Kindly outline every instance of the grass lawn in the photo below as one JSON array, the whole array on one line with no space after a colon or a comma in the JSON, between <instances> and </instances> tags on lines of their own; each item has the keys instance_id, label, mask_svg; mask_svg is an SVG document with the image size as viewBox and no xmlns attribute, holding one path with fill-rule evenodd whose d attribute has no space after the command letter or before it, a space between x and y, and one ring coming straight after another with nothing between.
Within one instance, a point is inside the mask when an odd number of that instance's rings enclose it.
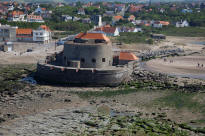
<instances>
[{"instance_id":1,"label":"grass lawn","mask_svg":"<svg viewBox=\"0 0 205 136\"><path fill-rule=\"evenodd\" d=\"M8 92L6 93L13 94L18 92L16 91L23 89L25 86L25 84L19 81L22 77L22 75L27 75L33 72L34 72L35 66L36 65L25 65L21 64L23 65L1 65L0 68L0 94L3 93Z\"/></svg>"},{"instance_id":2,"label":"grass lawn","mask_svg":"<svg viewBox=\"0 0 205 136\"><path fill-rule=\"evenodd\" d=\"M164 28L160 31L159 32L166 35L171 36L179 36L194 37L205 37L205 27L187 27L181 28L171 27L167 27L169 28Z\"/></svg>"},{"instance_id":3,"label":"grass lawn","mask_svg":"<svg viewBox=\"0 0 205 136\"><path fill-rule=\"evenodd\" d=\"M125 33L120 33L120 36L119 36L115 39L120 42L128 44L133 43L142 43L153 44L153 43L152 39L151 39L149 34L140 33L128 32L123 32Z\"/></svg>"}]
</instances>

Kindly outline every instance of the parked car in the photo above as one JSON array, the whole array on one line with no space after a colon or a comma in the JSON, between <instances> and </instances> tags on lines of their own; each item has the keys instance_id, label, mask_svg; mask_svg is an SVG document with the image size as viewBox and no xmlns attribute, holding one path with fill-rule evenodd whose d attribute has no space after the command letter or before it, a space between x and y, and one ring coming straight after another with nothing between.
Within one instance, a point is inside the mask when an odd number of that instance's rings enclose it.
<instances>
[{"instance_id":1,"label":"parked car","mask_svg":"<svg viewBox=\"0 0 205 136\"><path fill-rule=\"evenodd\" d=\"M27 49L27 52L32 52L34 50L31 49Z\"/></svg>"},{"instance_id":2,"label":"parked car","mask_svg":"<svg viewBox=\"0 0 205 136\"><path fill-rule=\"evenodd\" d=\"M56 44L59 46L60 45L64 45L65 41L59 40Z\"/></svg>"}]
</instances>

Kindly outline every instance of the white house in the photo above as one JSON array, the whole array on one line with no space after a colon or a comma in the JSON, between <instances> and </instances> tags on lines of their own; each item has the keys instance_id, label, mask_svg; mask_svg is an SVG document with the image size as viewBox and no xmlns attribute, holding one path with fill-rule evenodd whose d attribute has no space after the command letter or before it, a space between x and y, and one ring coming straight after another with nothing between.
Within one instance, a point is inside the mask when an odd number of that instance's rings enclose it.
<instances>
[{"instance_id":1,"label":"white house","mask_svg":"<svg viewBox=\"0 0 205 136\"><path fill-rule=\"evenodd\" d=\"M27 20L25 18L26 15L24 14L22 15L10 17L9 16L8 21L15 22L26 22Z\"/></svg>"},{"instance_id":2,"label":"white house","mask_svg":"<svg viewBox=\"0 0 205 136\"><path fill-rule=\"evenodd\" d=\"M134 32L143 32L142 28L135 28Z\"/></svg>"},{"instance_id":3,"label":"white house","mask_svg":"<svg viewBox=\"0 0 205 136\"><path fill-rule=\"evenodd\" d=\"M151 25L155 28L162 28L163 24L161 23L159 22L161 21L157 21L155 22Z\"/></svg>"},{"instance_id":4,"label":"white house","mask_svg":"<svg viewBox=\"0 0 205 136\"><path fill-rule=\"evenodd\" d=\"M73 17L72 19L73 21L77 21L81 19L78 17Z\"/></svg>"},{"instance_id":5,"label":"white house","mask_svg":"<svg viewBox=\"0 0 205 136\"><path fill-rule=\"evenodd\" d=\"M37 30L33 30L33 41L36 42L45 43L49 43L51 39L51 32L49 28L45 25L41 25Z\"/></svg>"},{"instance_id":6,"label":"white house","mask_svg":"<svg viewBox=\"0 0 205 136\"><path fill-rule=\"evenodd\" d=\"M25 16L27 16L21 11L13 11L9 13L8 16L8 21L15 22L19 21L26 22Z\"/></svg>"},{"instance_id":7,"label":"white house","mask_svg":"<svg viewBox=\"0 0 205 136\"><path fill-rule=\"evenodd\" d=\"M13 11L14 9L14 7L12 3L10 3L8 7L8 11Z\"/></svg>"},{"instance_id":8,"label":"white house","mask_svg":"<svg viewBox=\"0 0 205 136\"><path fill-rule=\"evenodd\" d=\"M118 27L104 26L105 27L100 27L95 29L94 31L96 32L105 34L107 36L119 36L120 31Z\"/></svg>"},{"instance_id":9,"label":"white house","mask_svg":"<svg viewBox=\"0 0 205 136\"><path fill-rule=\"evenodd\" d=\"M182 20L178 22L176 22L176 27L188 27L189 25L189 24L186 20L182 21Z\"/></svg>"},{"instance_id":10,"label":"white house","mask_svg":"<svg viewBox=\"0 0 205 136\"><path fill-rule=\"evenodd\" d=\"M143 31L142 28L138 28L130 27L125 27L125 26L121 28L120 31L121 32L142 32Z\"/></svg>"},{"instance_id":11,"label":"white house","mask_svg":"<svg viewBox=\"0 0 205 136\"><path fill-rule=\"evenodd\" d=\"M78 11L78 15L85 15L85 12L83 8L80 8Z\"/></svg>"},{"instance_id":12,"label":"white house","mask_svg":"<svg viewBox=\"0 0 205 136\"><path fill-rule=\"evenodd\" d=\"M27 22L33 22L44 23L44 21L42 17L37 15L27 15Z\"/></svg>"},{"instance_id":13,"label":"white house","mask_svg":"<svg viewBox=\"0 0 205 136\"><path fill-rule=\"evenodd\" d=\"M72 16L66 15L62 15L63 22L64 21L66 22L72 20L74 18Z\"/></svg>"}]
</instances>

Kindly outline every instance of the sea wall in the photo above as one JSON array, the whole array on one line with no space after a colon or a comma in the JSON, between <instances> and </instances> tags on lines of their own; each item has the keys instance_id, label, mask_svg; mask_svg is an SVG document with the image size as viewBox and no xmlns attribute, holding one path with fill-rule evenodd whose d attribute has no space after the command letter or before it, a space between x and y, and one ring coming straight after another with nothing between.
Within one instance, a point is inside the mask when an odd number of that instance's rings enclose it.
<instances>
[{"instance_id":1,"label":"sea wall","mask_svg":"<svg viewBox=\"0 0 205 136\"><path fill-rule=\"evenodd\" d=\"M80 68L80 69L68 67L58 66L53 65L44 63L38 63L37 66L37 71L35 75L36 80L39 81L46 83L58 84L62 84L74 86L116 86L123 82L126 82L130 80L132 72L133 72L133 66L135 62L133 61L134 62L129 62L128 64L121 67L111 67L102 69L84 68Z\"/></svg>"}]
</instances>

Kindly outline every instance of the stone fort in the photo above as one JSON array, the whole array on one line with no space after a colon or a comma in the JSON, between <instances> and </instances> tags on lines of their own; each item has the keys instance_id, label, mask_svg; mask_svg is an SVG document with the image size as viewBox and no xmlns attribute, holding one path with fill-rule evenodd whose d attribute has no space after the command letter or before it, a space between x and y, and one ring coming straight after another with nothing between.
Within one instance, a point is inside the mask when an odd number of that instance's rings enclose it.
<instances>
[{"instance_id":1,"label":"stone fort","mask_svg":"<svg viewBox=\"0 0 205 136\"><path fill-rule=\"evenodd\" d=\"M131 75L133 71L133 66L138 59L134 54L126 52L122 52L119 56L113 56L112 45L110 39L103 34L99 33L79 33L73 41L69 41L64 44L64 49L63 51L47 57L45 61L40 61L37 65L36 79L47 83L62 84L80 86L116 86L123 82L129 81Z\"/></svg>"}]
</instances>

